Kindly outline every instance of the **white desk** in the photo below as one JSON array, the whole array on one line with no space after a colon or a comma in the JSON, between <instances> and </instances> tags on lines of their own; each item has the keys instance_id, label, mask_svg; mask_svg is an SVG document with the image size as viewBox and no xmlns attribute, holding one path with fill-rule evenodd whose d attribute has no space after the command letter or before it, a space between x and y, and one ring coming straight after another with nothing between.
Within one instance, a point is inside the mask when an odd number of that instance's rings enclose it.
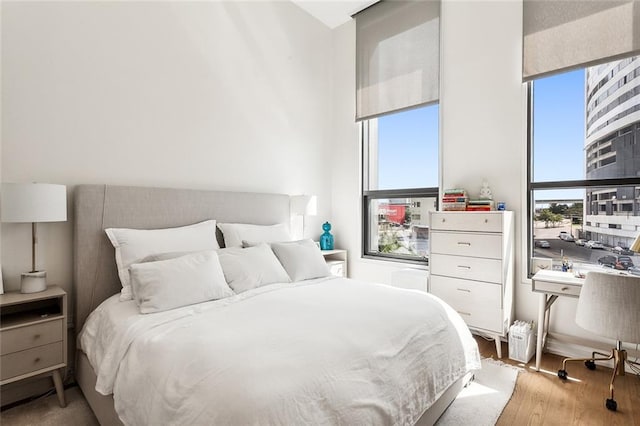
<instances>
[{"instance_id":1,"label":"white desk","mask_svg":"<svg viewBox=\"0 0 640 426\"><path fill-rule=\"evenodd\" d=\"M548 332L549 326L550 309L558 296L566 296L575 298L579 297L581 288L585 279L575 277L573 273L557 271L542 270L536 273L532 279L532 291L540 293L538 316L538 328L536 350L536 370L539 372L542 353Z\"/></svg>"}]
</instances>

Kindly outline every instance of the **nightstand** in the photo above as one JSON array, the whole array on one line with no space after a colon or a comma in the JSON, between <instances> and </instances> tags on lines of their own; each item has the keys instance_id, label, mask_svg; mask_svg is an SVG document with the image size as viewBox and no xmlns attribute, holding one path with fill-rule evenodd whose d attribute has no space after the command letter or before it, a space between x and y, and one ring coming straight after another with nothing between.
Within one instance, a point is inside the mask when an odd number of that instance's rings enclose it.
<instances>
[{"instance_id":1,"label":"nightstand","mask_svg":"<svg viewBox=\"0 0 640 426\"><path fill-rule=\"evenodd\" d=\"M328 265L332 275L340 277L347 277L347 251L340 249L335 249L333 250L321 250L321 251Z\"/></svg>"},{"instance_id":2,"label":"nightstand","mask_svg":"<svg viewBox=\"0 0 640 426\"><path fill-rule=\"evenodd\" d=\"M56 286L50 286L45 291L28 294L17 292L8 292L0 296L0 386L40 374L51 373L57 394L60 406L66 407L61 372L67 365L67 301L65 291Z\"/></svg>"}]
</instances>

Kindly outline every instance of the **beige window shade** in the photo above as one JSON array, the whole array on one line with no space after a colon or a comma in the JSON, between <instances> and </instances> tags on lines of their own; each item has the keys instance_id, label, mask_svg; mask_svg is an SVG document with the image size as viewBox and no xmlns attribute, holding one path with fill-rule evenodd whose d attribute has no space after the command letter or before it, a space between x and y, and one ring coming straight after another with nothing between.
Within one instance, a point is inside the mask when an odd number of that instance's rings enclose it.
<instances>
[{"instance_id":1,"label":"beige window shade","mask_svg":"<svg viewBox=\"0 0 640 426\"><path fill-rule=\"evenodd\" d=\"M363 120L391 112L438 101L439 93L439 27L440 1L423 1L382 1L355 15L356 25L356 120Z\"/></svg>"},{"instance_id":2,"label":"beige window shade","mask_svg":"<svg viewBox=\"0 0 640 426\"><path fill-rule=\"evenodd\" d=\"M619 1L585 0L581 1L561 0L524 0L523 9L523 77L525 81L535 79L554 72L606 62L622 57L637 54L640 48L640 4L636 1Z\"/></svg>"}]
</instances>

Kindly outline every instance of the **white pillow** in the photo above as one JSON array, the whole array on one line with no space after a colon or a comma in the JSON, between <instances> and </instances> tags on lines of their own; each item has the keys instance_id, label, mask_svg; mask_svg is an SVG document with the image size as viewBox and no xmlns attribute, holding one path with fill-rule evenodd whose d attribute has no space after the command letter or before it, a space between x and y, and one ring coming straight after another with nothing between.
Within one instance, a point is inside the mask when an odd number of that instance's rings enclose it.
<instances>
[{"instance_id":1,"label":"white pillow","mask_svg":"<svg viewBox=\"0 0 640 426\"><path fill-rule=\"evenodd\" d=\"M286 272L267 244L263 244L245 249L241 248L219 249L218 254L225 278L230 287L237 293L239 293L268 284L277 283L289 283L290 279Z\"/></svg>"},{"instance_id":2,"label":"white pillow","mask_svg":"<svg viewBox=\"0 0 640 426\"><path fill-rule=\"evenodd\" d=\"M131 300L133 297L129 280L129 265L138 263L148 256L156 253L169 252L188 252L219 249L215 236L216 220L208 220L195 224L181 227L161 229L147 230L120 228L109 228L104 230L115 249L115 258L122 287L120 300Z\"/></svg>"},{"instance_id":3,"label":"white pillow","mask_svg":"<svg viewBox=\"0 0 640 426\"><path fill-rule=\"evenodd\" d=\"M217 254L213 251L202 251L172 259L152 262L132 264L130 268L131 284L134 290L135 299L142 314L157 312L202 302L224 298L234 294L226 283Z\"/></svg>"},{"instance_id":4,"label":"white pillow","mask_svg":"<svg viewBox=\"0 0 640 426\"><path fill-rule=\"evenodd\" d=\"M320 250L312 239L280 243L272 243L271 248L293 282L329 276L330 271L325 259Z\"/></svg>"},{"instance_id":5,"label":"white pillow","mask_svg":"<svg viewBox=\"0 0 640 426\"><path fill-rule=\"evenodd\" d=\"M262 225L227 223L217 223L224 237L225 247L242 247L242 240L253 241L260 243L265 242L273 242L290 241L291 237L289 233L288 228L285 224L279 224L266 226Z\"/></svg>"}]
</instances>

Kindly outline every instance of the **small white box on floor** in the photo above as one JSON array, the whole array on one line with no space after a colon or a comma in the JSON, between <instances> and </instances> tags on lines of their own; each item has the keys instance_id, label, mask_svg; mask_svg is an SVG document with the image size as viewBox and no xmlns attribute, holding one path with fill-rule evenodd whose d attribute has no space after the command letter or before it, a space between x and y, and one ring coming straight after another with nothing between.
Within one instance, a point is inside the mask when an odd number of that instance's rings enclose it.
<instances>
[{"instance_id":1,"label":"small white box on floor","mask_svg":"<svg viewBox=\"0 0 640 426\"><path fill-rule=\"evenodd\" d=\"M535 334L533 330L533 323L530 323L522 321L515 321L509 330L509 358L527 364L535 352Z\"/></svg>"}]
</instances>

